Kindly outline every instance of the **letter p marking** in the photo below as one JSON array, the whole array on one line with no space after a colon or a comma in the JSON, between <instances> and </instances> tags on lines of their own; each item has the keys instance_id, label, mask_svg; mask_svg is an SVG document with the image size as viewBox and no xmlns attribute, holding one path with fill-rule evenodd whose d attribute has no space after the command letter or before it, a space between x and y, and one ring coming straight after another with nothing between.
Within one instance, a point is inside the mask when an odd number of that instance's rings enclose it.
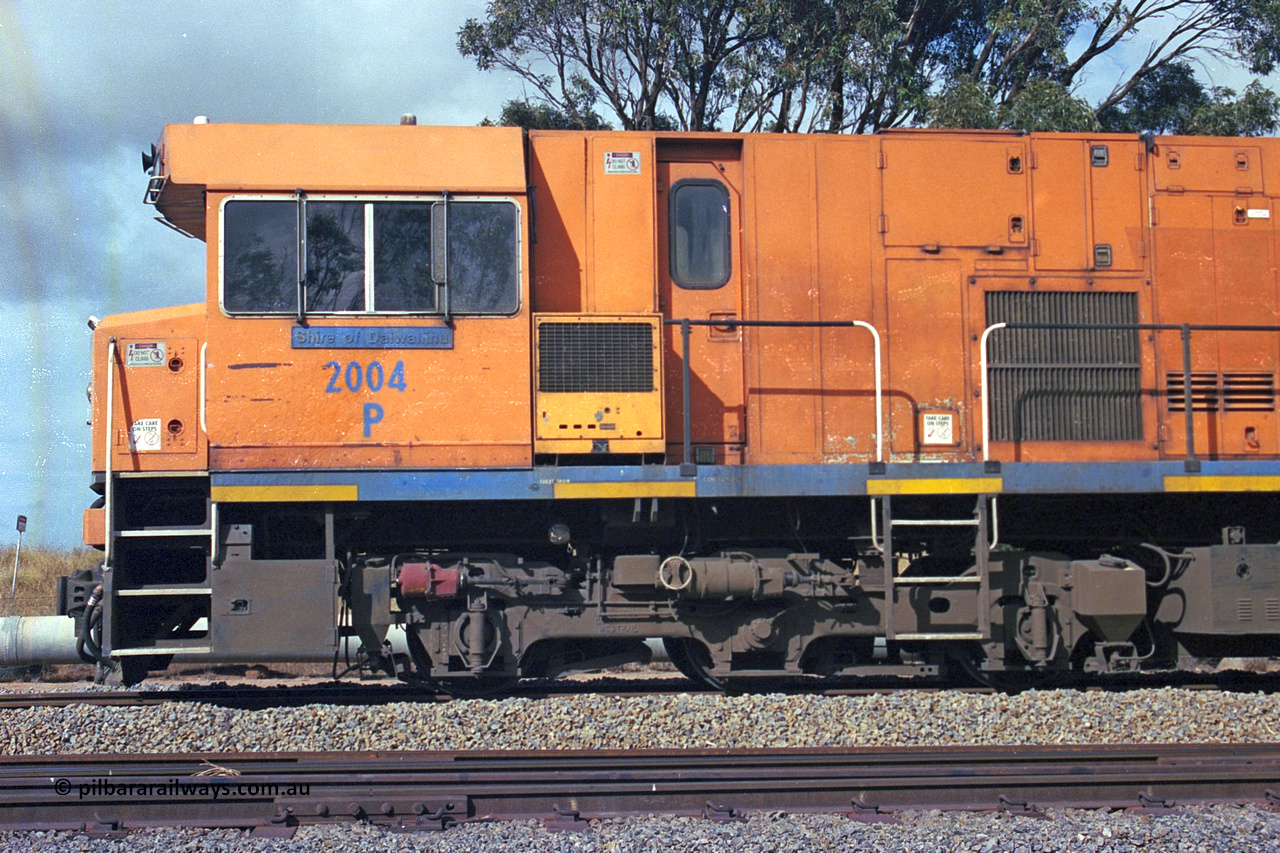
<instances>
[{"instance_id":1,"label":"letter p marking","mask_svg":"<svg viewBox=\"0 0 1280 853\"><path fill-rule=\"evenodd\" d=\"M365 403L363 407L363 434L364 438L371 438L371 428L382 421L384 414L382 406L376 403Z\"/></svg>"}]
</instances>

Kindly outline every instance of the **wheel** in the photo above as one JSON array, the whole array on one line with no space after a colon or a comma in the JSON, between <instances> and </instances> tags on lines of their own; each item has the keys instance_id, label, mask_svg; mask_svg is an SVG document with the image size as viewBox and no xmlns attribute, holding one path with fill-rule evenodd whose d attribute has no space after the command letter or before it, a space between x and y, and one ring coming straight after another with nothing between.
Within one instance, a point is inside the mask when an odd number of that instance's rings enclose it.
<instances>
[{"instance_id":1,"label":"wheel","mask_svg":"<svg viewBox=\"0 0 1280 853\"><path fill-rule=\"evenodd\" d=\"M112 675L117 677L120 685L127 687L133 687L141 683L153 667L154 658L150 657L130 656L117 659L117 668L116 672L107 676L107 683L109 684L116 680Z\"/></svg>"},{"instance_id":2,"label":"wheel","mask_svg":"<svg viewBox=\"0 0 1280 853\"><path fill-rule=\"evenodd\" d=\"M726 691L726 682L711 675L712 662L710 654L700 641L690 638L663 638L663 645L672 663L683 674L691 680L715 690Z\"/></svg>"},{"instance_id":3,"label":"wheel","mask_svg":"<svg viewBox=\"0 0 1280 853\"><path fill-rule=\"evenodd\" d=\"M518 676L506 674L490 675L470 675L447 678L435 678L431 676L432 662L417 632L409 629L406 633L406 642L413 664L413 674L405 673L405 680L457 698L481 698L510 692L519 682Z\"/></svg>"},{"instance_id":4,"label":"wheel","mask_svg":"<svg viewBox=\"0 0 1280 853\"><path fill-rule=\"evenodd\" d=\"M963 675L962 681L966 681L972 686L985 687L1004 694L1013 695L1029 690L1061 685L1055 682L1055 674L1060 681L1064 673L1054 673L1038 670L1016 670L994 671L983 670L980 664L986 658L978 651L970 655L960 654L948 657Z\"/></svg>"}]
</instances>

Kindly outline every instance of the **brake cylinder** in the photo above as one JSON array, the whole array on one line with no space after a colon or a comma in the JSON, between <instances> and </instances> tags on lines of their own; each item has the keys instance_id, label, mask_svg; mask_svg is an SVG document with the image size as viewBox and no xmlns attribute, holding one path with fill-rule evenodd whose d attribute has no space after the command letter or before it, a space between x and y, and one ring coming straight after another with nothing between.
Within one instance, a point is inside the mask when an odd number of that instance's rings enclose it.
<instances>
[{"instance_id":1,"label":"brake cylinder","mask_svg":"<svg viewBox=\"0 0 1280 853\"><path fill-rule=\"evenodd\" d=\"M461 571L455 568L444 568L429 562L408 562L400 564L398 580L401 598L450 598L458 596L464 583Z\"/></svg>"}]
</instances>

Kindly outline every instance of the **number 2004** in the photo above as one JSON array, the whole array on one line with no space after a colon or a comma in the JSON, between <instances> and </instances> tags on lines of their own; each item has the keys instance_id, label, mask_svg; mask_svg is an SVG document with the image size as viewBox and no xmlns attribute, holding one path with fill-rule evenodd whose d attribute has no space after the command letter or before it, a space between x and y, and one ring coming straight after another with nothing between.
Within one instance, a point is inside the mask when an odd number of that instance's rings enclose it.
<instances>
[{"instance_id":1,"label":"number 2004","mask_svg":"<svg viewBox=\"0 0 1280 853\"><path fill-rule=\"evenodd\" d=\"M401 392L406 390L405 370L403 361L398 361L392 369L388 377L383 366L379 361L373 361L363 367L359 362L351 361L344 366L335 360L325 364L325 368L332 371L329 381L325 389L326 393L357 392L364 388L371 392L379 392L385 387Z\"/></svg>"}]
</instances>

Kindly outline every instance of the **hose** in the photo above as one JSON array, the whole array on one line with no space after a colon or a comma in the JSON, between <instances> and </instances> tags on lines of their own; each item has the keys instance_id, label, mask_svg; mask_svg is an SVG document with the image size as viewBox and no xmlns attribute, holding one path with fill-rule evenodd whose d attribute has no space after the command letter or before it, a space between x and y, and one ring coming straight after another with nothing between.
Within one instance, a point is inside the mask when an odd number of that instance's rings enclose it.
<instances>
[{"instance_id":1,"label":"hose","mask_svg":"<svg viewBox=\"0 0 1280 853\"><path fill-rule=\"evenodd\" d=\"M104 588L98 584L89 596L77 627L76 653L84 662L95 665L103 662L101 651L101 637L103 618L101 603Z\"/></svg>"},{"instance_id":2,"label":"hose","mask_svg":"<svg viewBox=\"0 0 1280 853\"><path fill-rule=\"evenodd\" d=\"M1174 554L1150 543L1140 543L1139 547L1152 551L1164 561L1164 573L1158 581L1147 580L1147 587L1152 588L1160 588L1167 584L1173 575L1173 561L1189 563L1194 560L1194 556L1186 554Z\"/></svg>"}]
</instances>

